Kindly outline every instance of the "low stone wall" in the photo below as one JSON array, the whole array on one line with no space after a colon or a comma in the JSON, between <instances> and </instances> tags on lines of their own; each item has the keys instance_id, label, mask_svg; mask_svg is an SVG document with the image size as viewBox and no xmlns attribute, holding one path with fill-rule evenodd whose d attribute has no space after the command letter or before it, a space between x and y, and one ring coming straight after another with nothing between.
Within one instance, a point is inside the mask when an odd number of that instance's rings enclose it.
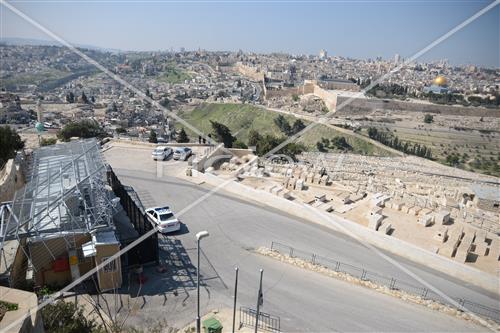
<instances>
[{"instance_id":1,"label":"low stone wall","mask_svg":"<svg viewBox=\"0 0 500 333\"><path fill-rule=\"evenodd\" d=\"M217 165L223 162L223 161L231 158L230 154L223 144L219 144L219 145L212 150L212 151L207 154L200 157L196 157L193 161L192 166L193 171L197 171L202 172L208 167Z\"/></svg>"},{"instance_id":2,"label":"low stone wall","mask_svg":"<svg viewBox=\"0 0 500 333\"><path fill-rule=\"evenodd\" d=\"M19 167L17 166L13 159L9 159L2 170L0 170L0 202L9 201L13 199L16 190L17 190L23 186L23 177Z\"/></svg>"},{"instance_id":3,"label":"low stone wall","mask_svg":"<svg viewBox=\"0 0 500 333\"><path fill-rule=\"evenodd\" d=\"M349 100L347 104L343 105L341 110L337 111L340 115L363 115L377 110L388 111L404 111L448 115L488 117L500 117L500 109L490 109L479 107L467 107L455 105L445 105L430 103L425 103L411 102L392 99L366 98L354 98L346 96L339 96L332 90L325 89L319 86L315 80L306 80L302 86L275 90L265 89L265 98L292 96L294 94L301 95L311 93L321 98L325 103L329 111L335 110L337 106Z\"/></svg>"},{"instance_id":4,"label":"low stone wall","mask_svg":"<svg viewBox=\"0 0 500 333\"><path fill-rule=\"evenodd\" d=\"M368 243L382 249L406 258L414 262L444 273L484 289L497 294L499 281L496 277L471 267L466 266L439 255L393 237L381 234L349 220L318 210L308 205L287 200L267 192L254 189L236 182L230 182L224 186L224 190L257 203L267 205L296 216L325 226L350 236L362 242ZM219 185L225 181L214 175L197 172L192 172L197 181L201 180L213 186Z\"/></svg>"},{"instance_id":5,"label":"low stone wall","mask_svg":"<svg viewBox=\"0 0 500 333\"><path fill-rule=\"evenodd\" d=\"M480 324L493 330L500 326L489 318L483 318L471 313L462 311L452 306L424 298L418 295L408 293L404 291L395 289L367 280L361 279L344 272L331 269L320 264L315 264L296 257L291 257L264 247L256 249L257 253L280 261L289 264L308 270L312 271L353 284L365 287L390 296L398 298L404 301L424 306L430 309L451 315L461 319L474 322Z\"/></svg>"},{"instance_id":6,"label":"low stone wall","mask_svg":"<svg viewBox=\"0 0 500 333\"><path fill-rule=\"evenodd\" d=\"M349 103L342 107L343 108L337 112L341 115L362 115L366 113L370 113L376 110L391 111L403 111L429 113L447 115L469 116L486 117L500 117L500 109L490 109L478 107L469 107L445 105L426 103L421 103L393 100L388 100L373 98L353 98ZM351 98L344 96L338 96L337 101L337 105L339 105Z\"/></svg>"},{"instance_id":7,"label":"low stone wall","mask_svg":"<svg viewBox=\"0 0 500 333\"><path fill-rule=\"evenodd\" d=\"M253 154L253 151L250 149L244 149L232 148L227 149L235 156L240 158L249 154Z\"/></svg>"},{"instance_id":8,"label":"low stone wall","mask_svg":"<svg viewBox=\"0 0 500 333\"><path fill-rule=\"evenodd\" d=\"M6 313L3 319L0 323L0 331L3 332L16 333L20 332L25 333L43 333L44 331L43 324L40 312L37 310L38 300L36 294L21 290L4 287L0 287L0 300L18 305L18 310L5 312Z\"/></svg>"},{"instance_id":9,"label":"low stone wall","mask_svg":"<svg viewBox=\"0 0 500 333\"><path fill-rule=\"evenodd\" d=\"M158 146L177 147L210 147L210 145L208 144L192 143L179 143L175 142L163 143L152 143L145 141L134 140L130 140L125 138L113 138L106 142L106 144L120 143L124 143L134 145L141 145L141 146L154 148Z\"/></svg>"}]
</instances>

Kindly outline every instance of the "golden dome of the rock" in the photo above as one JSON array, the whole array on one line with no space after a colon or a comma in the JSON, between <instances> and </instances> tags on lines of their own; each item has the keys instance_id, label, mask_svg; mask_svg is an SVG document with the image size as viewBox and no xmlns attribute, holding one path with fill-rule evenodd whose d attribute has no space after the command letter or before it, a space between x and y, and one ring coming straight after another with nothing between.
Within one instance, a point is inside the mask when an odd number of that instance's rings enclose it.
<instances>
[{"instance_id":1,"label":"golden dome of the rock","mask_svg":"<svg viewBox=\"0 0 500 333\"><path fill-rule=\"evenodd\" d=\"M445 86L447 83L447 79L443 76L438 76L434 79L433 83L436 85L441 86Z\"/></svg>"}]
</instances>

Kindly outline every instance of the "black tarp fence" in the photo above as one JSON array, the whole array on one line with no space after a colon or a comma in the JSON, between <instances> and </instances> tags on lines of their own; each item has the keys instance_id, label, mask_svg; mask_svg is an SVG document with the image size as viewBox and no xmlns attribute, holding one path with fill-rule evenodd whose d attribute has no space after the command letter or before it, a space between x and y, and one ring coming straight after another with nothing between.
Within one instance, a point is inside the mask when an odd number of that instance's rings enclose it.
<instances>
[{"instance_id":1,"label":"black tarp fence","mask_svg":"<svg viewBox=\"0 0 500 333\"><path fill-rule=\"evenodd\" d=\"M133 188L129 186L124 186L116 175L111 167L108 167L107 174L108 182L116 196L120 198L120 202L134 228L137 232L138 236L134 238L121 239L122 247L126 246L150 231L154 228L146 217L144 208L137 194ZM132 266L154 264L159 265L159 257L158 236L157 232L153 232L151 235L145 238L137 245L128 251L122 258L123 267L126 269Z\"/></svg>"}]
</instances>

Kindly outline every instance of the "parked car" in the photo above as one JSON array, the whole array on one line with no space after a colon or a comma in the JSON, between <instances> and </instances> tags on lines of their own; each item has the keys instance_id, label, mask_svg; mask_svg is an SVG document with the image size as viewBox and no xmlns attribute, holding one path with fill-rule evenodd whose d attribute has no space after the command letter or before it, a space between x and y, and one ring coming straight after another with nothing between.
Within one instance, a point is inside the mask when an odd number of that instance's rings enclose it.
<instances>
[{"instance_id":1,"label":"parked car","mask_svg":"<svg viewBox=\"0 0 500 333\"><path fill-rule=\"evenodd\" d=\"M155 148L152 153L152 158L155 160L165 160L171 155L173 151L172 148L163 146L159 146Z\"/></svg>"},{"instance_id":2,"label":"parked car","mask_svg":"<svg viewBox=\"0 0 500 333\"><path fill-rule=\"evenodd\" d=\"M173 159L176 160L181 160L185 161L192 155L192 151L190 148L184 147L179 147L177 148L176 148L173 155Z\"/></svg>"},{"instance_id":3,"label":"parked car","mask_svg":"<svg viewBox=\"0 0 500 333\"><path fill-rule=\"evenodd\" d=\"M146 209L146 214L148 218L153 224L158 226L158 231L162 233L167 233L176 231L180 230L181 225L180 223L168 206L163 207L155 207Z\"/></svg>"}]
</instances>

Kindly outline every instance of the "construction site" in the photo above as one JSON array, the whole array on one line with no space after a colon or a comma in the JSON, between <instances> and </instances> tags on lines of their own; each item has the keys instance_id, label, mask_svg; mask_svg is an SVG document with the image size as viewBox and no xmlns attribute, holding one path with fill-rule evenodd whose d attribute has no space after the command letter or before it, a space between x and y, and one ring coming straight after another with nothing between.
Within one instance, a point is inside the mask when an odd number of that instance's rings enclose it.
<instances>
[{"instance_id":1,"label":"construction site","mask_svg":"<svg viewBox=\"0 0 500 333\"><path fill-rule=\"evenodd\" d=\"M136 214L132 220L127 216L133 216L132 211L143 209L138 198L134 200L133 189L125 189L102 157L100 145L96 139L77 141L41 148L34 151L28 162L26 185L17 191L12 202L5 202L1 208L1 238L1 276L4 284L13 288L38 290L43 287L49 286L53 289L61 288L80 278L99 265L104 265L92 279L93 283L92 290L104 291L120 288L122 281L122 262L129 266L128 258L122 258L116 254L123 245L137 238L151 228L142 216L142 226L137 225ZM152 241L153 246L151 250L153 263L157 249ZM121 197L126 205L129 211L124 211L120 203ZM150 260L143 255L142 259ZM78 286L83 288L84 284Z\"/></svg>"}]
</instances>

